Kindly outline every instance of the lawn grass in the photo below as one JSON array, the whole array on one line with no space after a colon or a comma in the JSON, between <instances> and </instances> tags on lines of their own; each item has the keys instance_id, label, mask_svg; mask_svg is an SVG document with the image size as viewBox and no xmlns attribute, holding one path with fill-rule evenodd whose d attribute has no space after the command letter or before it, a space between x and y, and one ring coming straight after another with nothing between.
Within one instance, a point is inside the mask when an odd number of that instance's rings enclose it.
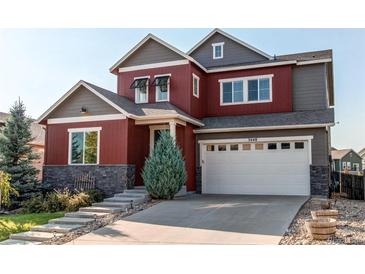
<instances>
[{"instance_id":1,"label":"lawn grass","mask_svg":"<svg viewBox=\"0 0 365 274\"><path fill-rule=\"evenodd\" d=\"M45 224L51 219L58 218L64 216L64 212L58 212L54 213L44 213L24 214L20 214L0 216L0 242L9 238L10 234L28 231L33 227L39 225Z\"/></svg>"}]
</instances>

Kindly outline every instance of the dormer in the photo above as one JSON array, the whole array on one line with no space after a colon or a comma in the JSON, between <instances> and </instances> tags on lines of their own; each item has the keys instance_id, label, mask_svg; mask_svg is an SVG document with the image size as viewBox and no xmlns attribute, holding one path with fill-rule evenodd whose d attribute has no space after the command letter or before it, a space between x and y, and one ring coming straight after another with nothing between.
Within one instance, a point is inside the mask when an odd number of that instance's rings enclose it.
<instances>
[{"instance_id":1,"label":"dormer","mask_svg":"<svg viewBox=\"0 0 365 274\"><path fill-rule=\"evenodd\" d=\"M272 57L258 49L242 41L219 29L215 29L193 47L187 54L202 65L207 69L224 66L239 65L259 63L267 61L272 59Z\"/></svg>"}]
</instances>

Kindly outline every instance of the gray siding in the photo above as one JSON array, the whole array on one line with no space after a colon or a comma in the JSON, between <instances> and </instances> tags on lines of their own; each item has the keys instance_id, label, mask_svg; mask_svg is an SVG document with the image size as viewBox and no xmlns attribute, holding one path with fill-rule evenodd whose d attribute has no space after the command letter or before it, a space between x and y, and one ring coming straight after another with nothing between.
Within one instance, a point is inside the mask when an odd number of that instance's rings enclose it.
<instances>
[{"instance_id":1,"label":"gray siding","mask_svg":"<svg viewBox=\"0 0 365 274\"><path fill-rule=\"evenodd\" d=\"M293 111L314 110L319 110L328 108L327 101L326 70L324 64L317 64L313 65L297 66L293 68Z\"/></svg>"},{"instance_id":2,"label":"gray siding","mask_svg":"<svg viewBox=\"0 0 365 274\"><path fill-rule=\"evenodd\" d=\"M190 55L202 65L207 68L219 66L223 66L255 62L268 60L267 58L246 47L245 47L230 39L218 33L216 33L206 41L199 47L193 52ZM213 57L213 50L212 43L218 43L220 42L224 42L223 51L223 58L214 60Z\"/></svg>"},{"instance_id":3,"label":"gray siding","mask_svg":"<svg viewBox=\"0 0 365 274\"><path fill-rule=\"evenodd\" d=\"M89 115L97 115L116 114L121 113L88 90L85 87L81 86L49 115L48 118L58 118L75 117L84 116L80 112L82 106L86 107Z\"/></svg>"},{"instance_id":4,"label":"gray siding","mask_svg":"<svg viewBox=\"0 0 365 274\"><path fill-rule=\"evenodd\" d=\"M119 67L123 67L141 65L155 63L181 60L185 59L182 56L162 45L154 40L150 39L124 61Z\"/></svg>"},{"instance_id":5,"label":"gray siding","mask_svg":"<svg viewBox=\"0 0 365 274\"><path fill-rule=\"evenodd\" d=\"M351 168L353 168L353 163L358 163L360 167L360 172L363 169L362 164L362 158L356 153L352 151L349 152L349 153L344 156L341 160L343 162L351 162ZM343 168L341 167L340 167L341 169Z\"/></svg>"},{"instance_id":6,"label":"gray siding","mask_svg":"<svg viewBox=\"0 0 365 274\"><path fill-rule=\"evenodd\" d=\"M283 130L263 131L241 132L219 133L197 134L197 140L221 139L238 138L245 138L268 137L298 136L306 136L313 135L312 146L312 165L319 166L329 166L328 136L325 128L315 128L313 129L303 129ZM197 141L197 149L196 153L197 157L196 165L199 166L200 159L200 155L199 145Z\"/></svg>"}]
</instances>

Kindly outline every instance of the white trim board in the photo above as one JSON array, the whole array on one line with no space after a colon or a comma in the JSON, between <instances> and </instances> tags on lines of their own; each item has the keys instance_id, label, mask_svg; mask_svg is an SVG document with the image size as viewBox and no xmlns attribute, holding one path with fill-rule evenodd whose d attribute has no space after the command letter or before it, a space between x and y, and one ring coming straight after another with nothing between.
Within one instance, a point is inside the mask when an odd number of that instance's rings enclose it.
<instances>
[{"instance_id":1,"label":"white trim board","mask_svg":"<svg viewBox=\"0 0 365 274\"><path fill-rule=\"evenodd\" d=\"M148 69L158 68L165 67L176 66L189 64L189 60L180 60L176 61L170 61L166 62L154 63L149 64L132 66L119 68L118 72L124 72L141 70Z\"/></svg>"},{"instance_id":2,"label":"white trim board","mask_svg":"<svg viewBox=\"0 0 365 274\"><path fill-rule=\"evenodd\" d=\"M250 45L231 35L217 28L213 29L208 35L201 40L191 49L186 53L189 55L193 52L199 47L206 41L215 34L218 33L226 37L243 46L267 58L268 59L272 59L273 57L266 53Z\"/></svg>"},{"instance_id":3,"label":"white trim board","mask_svg":"<svg viewBox=\"0 0 365 274\"><path fill-rule=\"evenodd\" d=\"M293 136L273 137L265 137L253 138L256 140L252 142L252 138L248 138L222 139L215 139L199 140L198 143L201 144L217 144L244 143L253 143L268 142L272 141L273 142L296 141L306 141L311 140L315 137L312 135L309 135L305 136Z\"/></svg>"},{"instance_id":4,"label":"white trim board","mask_svg":"<svg viewBox=\"0 0 365 274\"><path fill-rule=\"evenodd\" d=\"M77 117L57 118L52 118L47 120L47 124L53 124L72 123L85 122L100 121L115 120L119 120L126 119L126 116L122 114L112 114L110 115L103 115L83 116Z\"/></svg>"},{"instance_id":5,"label":"white trim board","mask_svg":"<svg viewBox=\"0 0 365 274\"><path fill-rule=\"evenodd\" d=\"M213 133L230 132L251 131L261 131L268 130L287 129L291 129L312 128L319 128L329 126L333 126L336 124L332 123L328 123L330 124L316 124L300 125L274 126L254 127L247 127L227 128L223 128L203 129L196 129L192 131L195 133Z\"/></svg>"}]
</instances>

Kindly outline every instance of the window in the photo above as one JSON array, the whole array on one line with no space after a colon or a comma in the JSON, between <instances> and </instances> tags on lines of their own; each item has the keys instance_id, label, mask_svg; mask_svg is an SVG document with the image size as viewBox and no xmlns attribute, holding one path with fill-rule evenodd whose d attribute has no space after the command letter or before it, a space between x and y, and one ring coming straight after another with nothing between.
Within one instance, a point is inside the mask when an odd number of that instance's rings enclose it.
<instances>
[{"instance_id":1,"label":"window","mask_svg":"<svg viewBox=\"0 0 365 274\"><path fill-rule=\"evenodd\" d=\"M215 146L213 145L207 145L207 151L214 151L215 150Z\"/></svg>"},{"instance_id":2,"label":"window","mask_svg":"<svg viewBox=\"0 0 365 274\"><path fill-rule=\"evenodd\" d=\"M243 150L251 150L251 144L243 144L242 147Z\"/></svg>"},{"instance_id":3,"label":"window","mask_svg":"<svg viewBox=\"0 0 365 274\"><path fill-rule=\"evenodd\" d=\"M218 145L218 151L226 151L226 145Z\"/></svg>"},{"instance_id":4,"label":"window","mask_svg":"<svg viewBox=\"0 0 365 274\"><path fill-rule=\"evenodd\" d=\"M193 74L192 73L193 77L193 95L198 98L199 98L199 83L200 79L197 75Z\"/></svg>"},{"instance_id":5,"label":"window","mask_svg":"<svg viewBox=\"0 0 365 274\"><path fill-rule=\"evenodd\" d=\"M156 75L152 85L156 87L156 102L167 101L169 101L170 77L170 75Z\"/></svg>"},{"instance_id":6,"label":"window","mask_svg":"<svg viewBox=\"0 0 365 274\"><path fill-rule=\"evenodd\" d=\"M360 167L359 163L353 163L353 170L355 171L359 171Z\"/></svg>"},{"instance_id":7,"label":"window","mask_svg":"<svg viewBox=\"0 0 365 274\"><path fill-rule=\"evenodd\" d=\"M268 150L276 150L277 148L277 144L275 143L268 143Z\"/></svg>"},{"instance_id":8,"label":"window","mask_svg":"<svg viewBox=\"0 0 365 274\"><path fill-rule=\"evenodd\" d=\"M220 42L222 43L216 43L212 44L213 50L213 59L222 59L223 57L223 48L224 42Z\"/></svg>"},{"instance_id":9,"label":"window","mask_svg":"<svg viewBox=\"0 0 365 274\"><path fill-rule=\"evenodd\" d=\"M345 169L347 167L347 163L346 162L342 162L342 169Z\"/></svg>"},{"instance_id":10,"label":"window","mask_svg":"<svg viewBox=\"0 0 365 274\"><path fill-rule=\"evenodd\" d=\"M233 151L238 151L238 144L231 144L230 146L230 150Z\"/></svg>"},{"instance_id":11,"label":"window","mask_svg":"<svg viewBox=\"0 0 365 274\"><path fill-rule=\"evenodd\" d=\"M88 164L98 164L99 160L99 135L101 128L90 128L88 129L69 129L69 139L70 137L69 145L70 143L69 152L69 164L81 164L79 165Z\"/></svg>"},{"instance_id":12,"label":"window","mask_svg":"<svg viewBox=\"0 0 365 274\"><path fill-rule=\"evenodd\" d=\"M304 149L304 142L295 142L295 149Z\"/></svg>"},{"instance_id":13,"label":"window","mask_svg":"<svg viewBox=\"0 0 365 274\"><path fill-rule=\"evenodd\" d=\"M130 87L132 90L134 87L135 91L135 102L138 103L148 103L148 85L149 77L138 77L137 79L136 77Z\"/></svg>"},{"instance_id":14,"label":"window","mask_svg":"<svg viewBox=\"0 0 365 274\"><path fill-rule=\"evenodd\" d=\"M255 144L255 150L263 150L264 149L264 145L260 143L256 143L258 144Z\"/></svg>"},{"instance_id":15,"label":"window","mask_svg":"<svg viewBox=\"0 0 365 274\"><path fill-rule=\"evenodd\" d=\"M270 100L270 79L268 78L261 78L263 79L258 79L248 80L248 101L266 101Z\"/></svg>"},{"instance_id":16,"label":"window","mask_svg":"<svg viewBox=\"0 0 365 274\"><path fill-rule=\"evenodd\" d=\"M223 85L223 102L224 104L235 103L242 103L244 98L243 91L243 81L235 81L233 82L225 82L221 85Z\"/></svg>"},{"instance_id":17,"label":"window","mask_svg":"<svg viewBox=\"0 0 365 274\"><path fill-rule=\"evenodd\" d=\"M273 75L260 75L262 76L257 76L229 79L223 79L219 80L220 84L221 101L221 105L240 104L260 103L271 102L272 98L272 84L271 84Z\"/></svg>"},{"instance_id":18,"label":"window","mask_svg":"<svg viewBox=\"0 0 365 274\"><path fill-rule=\"evenodd\" d=\"M281 143L281 149L290 149L290 143Z\"/></svg>"}]
</instances>

